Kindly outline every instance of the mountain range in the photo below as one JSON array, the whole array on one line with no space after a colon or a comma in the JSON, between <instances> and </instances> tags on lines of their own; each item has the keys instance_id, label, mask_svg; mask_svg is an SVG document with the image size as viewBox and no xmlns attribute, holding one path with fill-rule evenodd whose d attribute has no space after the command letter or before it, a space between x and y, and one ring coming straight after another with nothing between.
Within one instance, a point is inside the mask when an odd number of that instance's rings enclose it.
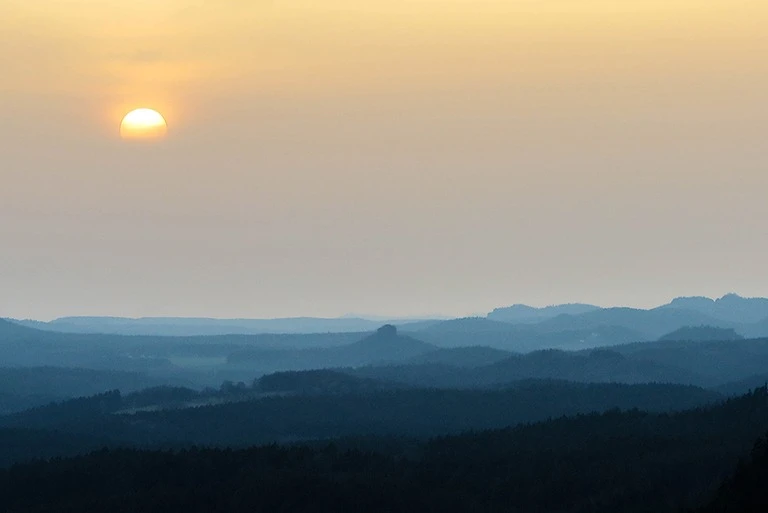
<instances>
[{"instance_id":1,"label":"mountain range","mask_svg":"<svg viewBox=\"0 0 768 513\"><path fill-rule=\"evenodd\" d=\"M405 332L424 333L429 342L446 347L466 345L466 333L481 334L487 338L495 338L499 342L482 344L513 350L532 350L547 347L571 348L586 340L583 344L590 345L589 338L597 338L592 347L603 345L602 340L608 338L607 344L629 341L652 340L686 326L710 326L734 330L746 337L768 336L768 298L745 298L732 293L717 299L698 297L679 297L666 304L650 309L616 307L604 308L593 305L575 303L538 308L520 304L495 309L486 316L468 319L398 319L386 320L345 317L332 319L302 317L278 319L141 318L137 319L114 317L66 317L47 322L28 320L13 320L18 324L41 330L71 333L91 333L121 335L167 336L339 333L356 333L373 331L383 324L393 324ZM515 340L528 340L548 334L573 332L557 339L521 343L520 347L515 347Z\"/></svg>"}]
</instances>

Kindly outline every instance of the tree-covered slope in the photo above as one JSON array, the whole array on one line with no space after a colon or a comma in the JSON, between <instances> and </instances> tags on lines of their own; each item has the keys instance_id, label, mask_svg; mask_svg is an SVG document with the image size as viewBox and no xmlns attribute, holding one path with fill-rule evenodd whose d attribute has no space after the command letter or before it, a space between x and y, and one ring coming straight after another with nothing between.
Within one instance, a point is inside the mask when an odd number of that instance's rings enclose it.
<instances>
[{"instance_id":1,"label":"tree-covered slope","mask_svg":"<svg viewBox=\"0 0 768 513\"><path fill-rule=\"evenodd\" d=\"M382 441L383 452L343 448L332 443L321 448L272 446L239 450L190 449L174 452L131 450L104 450L76 458L20 465L0 473L0 510L27 513L90 512L258 512L281 511L316 513L347 511L392 512L433 512L646 513L673 513L703 504L768 425L768 392L764 389L721 405L674 414L610 411L491 431L438 438L415 446L407 444L402 452ZM733 509L729 501L729 509L706 511L750 513L758 509ZM754 490L761 481L748 477L743 487Z\"/></svg>"}]
</instances>

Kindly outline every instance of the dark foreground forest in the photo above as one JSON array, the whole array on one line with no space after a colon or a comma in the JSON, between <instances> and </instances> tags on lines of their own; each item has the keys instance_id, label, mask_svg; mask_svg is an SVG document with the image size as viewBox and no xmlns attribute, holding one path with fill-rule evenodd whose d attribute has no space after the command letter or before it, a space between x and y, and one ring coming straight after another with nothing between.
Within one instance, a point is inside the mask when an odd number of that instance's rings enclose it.
<instances>
[{"instance_id":1,"label":"dark foreground forest","mask_svg":"<svg viewBox=\"0 0 768 513\"><path fill-rule=\"evenodd\" d=\"M174 451L107 448L79 457L19 464L0 472L0 510L10 512L269 512L394 511L517 512L554 511L566 513L677 512L689 509L706 512L750 512L765 491L756 485L765 473L765 431L768 424L768 389L762 387L747 395L710 406L672 414L612 410L508 428L435 438L422 442L405 439L351 439L290 446L266 446L239 450L190 447ZM739 503L739 510L727 506Z\"/></svg>"}]
</instances>

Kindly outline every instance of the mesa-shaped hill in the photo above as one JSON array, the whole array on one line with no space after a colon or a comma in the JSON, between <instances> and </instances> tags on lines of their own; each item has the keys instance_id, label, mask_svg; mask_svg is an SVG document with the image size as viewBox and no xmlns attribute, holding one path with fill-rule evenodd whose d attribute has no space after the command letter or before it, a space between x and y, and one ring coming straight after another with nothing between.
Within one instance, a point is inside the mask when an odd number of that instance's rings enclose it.
<instances>
[{"instance_id":1,"label":"mesa-shaped hill","mask_svg":"<svg viewBox=\"0 0 768 513\"><path fill-rule=\"evenodd\" d=\"M438 347L405 335L399 334L396 327L392 325L386 325L381 327L373 334L353 344L337 349L338 353L343 353L346 358L356 359L362 362L380 362L385 363L402 361L435 351Z\"/></svg>"}]
</instances>

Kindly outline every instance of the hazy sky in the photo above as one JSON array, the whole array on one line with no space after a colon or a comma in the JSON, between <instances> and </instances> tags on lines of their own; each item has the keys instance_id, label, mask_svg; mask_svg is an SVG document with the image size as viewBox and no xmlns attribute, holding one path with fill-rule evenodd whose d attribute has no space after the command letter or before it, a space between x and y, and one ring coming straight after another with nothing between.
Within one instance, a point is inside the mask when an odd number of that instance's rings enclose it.
<instances>
[{"instance_id":1,"label":"hazy sky","mask_svg":"<svg viewBox=\"0 0 768 513\"><path fill-rule=\"evenodd\" d=\"M539 305L570 301L647 306L684 294L768 295L768 3L764 0L137 0L0 0L0 316L47 318L63 315L332 316L355 312L402 315L433 313L468 314L519 301ZM136 144L119 140L120 117L134 107L155 107L169 120L169 137L161 144Z\"/></svg>"}]
</instances>

